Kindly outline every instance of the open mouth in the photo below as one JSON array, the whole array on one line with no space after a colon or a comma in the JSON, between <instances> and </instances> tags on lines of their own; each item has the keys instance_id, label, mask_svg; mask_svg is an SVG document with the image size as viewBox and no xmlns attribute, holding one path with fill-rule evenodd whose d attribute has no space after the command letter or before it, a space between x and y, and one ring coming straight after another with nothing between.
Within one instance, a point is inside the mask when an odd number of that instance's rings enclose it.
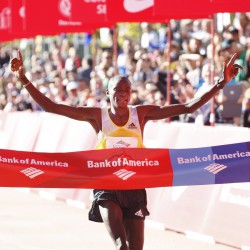
<instances>
[{"instance_id":1,"label":"open mouth","mask_svg":"<svg viewBox=\"0 0 250 250\"><path fill-rule=\"evenodd\" d=\"M117 99L117 103L121 105L127 105L128 103L128 99Z\"/></svg>"},{"instance_id":2,"label":"open mouth","mask_svg":"<svg viewBox=\"0 0 250 250\"><path fill-rule=\"evenodd\" d=\"M117 101L120 102L127 102L129 100L126 98L118 98Z\"/></svg>"}]
</instances>

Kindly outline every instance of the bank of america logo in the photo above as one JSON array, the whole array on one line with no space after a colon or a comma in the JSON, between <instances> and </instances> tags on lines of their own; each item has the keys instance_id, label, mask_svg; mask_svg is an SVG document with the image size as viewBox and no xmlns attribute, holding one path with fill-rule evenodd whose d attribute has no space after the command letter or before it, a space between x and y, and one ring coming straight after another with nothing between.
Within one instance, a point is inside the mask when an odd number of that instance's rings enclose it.
<instances>
[{"instance_id":1,"label":"bank of america logo","mask_svg":"<svg viewBox=\"0 0 250 250\"><path fill-rule=\"evenodd\" d=\"M127 169L122 169L113 173L114 174L118 176L118 177L124 180L126 180L135 174L136 174L136 172L125 170Z\"/></svg>"},{"instance_id":2,"label":"bank of america logo","mask_svg":"<svg viewBox=\"0 0 250 250\"><path fill-rule=\"evenodd\" d=\"M121 140L117 142L112 146L115 148L123 148L131 146L130 145L130 144L125 142L122 140Z\"/></svg>"},{"instance_id":3,"label":"bank of america logo","mask_svg":"<svg viewBox=\"0 0 250 250\"><path fill-rule=\"evenodd\" d=\"M31 167L26 169L25 169L21 171L20 172L24 174L31 179L32 179L44 173L44 172L38 169Z\"/></svg>"},{"instance_id":4,"label":"bank of america logo","mask_svg":"<svg viewBox=\"0 0 250 250\"><path fill-rule=\"evenodd\" d=\"M137 129L136 125L132 122L132 123L128 125L128 129Z\"/></svg>"},{"instance_id":5,"label":"bank of america logo","mask_svg":"<svg viewBox=\"0 0 250 250\"><path fill-rule=\"evenodd\" d=\"M204 168L204 169L214 174L216 174L227 168L228 167L222 164L214 163Z\"/></svg>"}]
</instances>

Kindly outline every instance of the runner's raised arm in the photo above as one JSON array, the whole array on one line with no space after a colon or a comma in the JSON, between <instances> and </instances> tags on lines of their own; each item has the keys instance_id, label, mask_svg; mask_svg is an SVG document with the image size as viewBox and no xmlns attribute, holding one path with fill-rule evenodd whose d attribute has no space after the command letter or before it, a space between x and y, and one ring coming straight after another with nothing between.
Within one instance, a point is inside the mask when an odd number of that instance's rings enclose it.
<instances>
[{"instance_id":1,"label":"runner's raised arm","mask_svg":"<svg viewBox=\"0 0 250 250\"><path fill-rule=\"evenodd\" d=\"M99 123L100 125L100 108L94 107L73 107L66 105L56 103L51 100L40 92L28 79L25 74L25 70L24 68L22 55L20 51L18 51L18 57L11 60L10 65L12 72L14 72L16 77L18 78L34 100L39 104L44 111L61 115L74 119L89 122L94 128L98 132L100 129Z\"/></svg>"}]
</instances>

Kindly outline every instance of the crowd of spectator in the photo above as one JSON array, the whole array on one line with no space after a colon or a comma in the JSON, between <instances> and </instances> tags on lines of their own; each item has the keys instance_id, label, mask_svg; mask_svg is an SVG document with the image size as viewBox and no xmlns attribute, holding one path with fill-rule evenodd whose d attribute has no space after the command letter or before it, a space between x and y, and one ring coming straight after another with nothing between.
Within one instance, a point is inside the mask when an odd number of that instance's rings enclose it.
<instances>
[{"instance_id":1,"label":"crowd of spectator","mask_svg":"<svg viewBox=\"0 0 250 250\"><path fill-rule=\"evenodd\" d=\"M236 100L228 100L222 89L214 99L215 123L221 123L232 124L238 126L250 127L250 13L238 13L230 24L225 26L221 32L215 32L212 42L211 31L211 19L171 21L171 36L168 35L169 29L164 23L156 30L152 24L146 23L141 23L142 34L139 42L127 37L123 37L122 43L118 45L118 53L116 58L112 47L106 48L98 48L95 53L80 57L77 49L66 35L59 43L52 42L47 50L34 51L31 57L24 60L30 60L30 65L27 69L26 75L40 91L55 102L73 106L100 106L109 105L109 101L105 94L109 78L116 74L126 75L132 81L132 89L131 104L145 104L168 105L167 96L170 96L169 102L177 104L186 102L192 98L198 96L209 88L221 74L224 61L228 61L232 54L238 52L238 58L235 62L245 68L229 85L239 85L242 91ZM42 110L33 100L10 71L9 66L10 58L16 54L18 48L6 43L0 46L0 109L5 112L29 110L34 111ZM210 125L211 102L209 102L193 114L171 118L172 121L192 122ZM234 117L224 117L222 108L230 101L234 101L241 106L241 113ZM168 78L171 86L169 95L167 86Z\"/></svg>"}]
</instances>

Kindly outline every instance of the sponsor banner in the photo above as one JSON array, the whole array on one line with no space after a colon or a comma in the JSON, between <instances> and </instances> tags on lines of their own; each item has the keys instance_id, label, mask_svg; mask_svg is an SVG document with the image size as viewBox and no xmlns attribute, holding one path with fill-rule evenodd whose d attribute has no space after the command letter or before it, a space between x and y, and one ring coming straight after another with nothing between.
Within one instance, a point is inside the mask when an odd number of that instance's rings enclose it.
<instances>
[{"instance_id":1,"label":"sponsor banner","mask_svg":"<svg viewBox=\"0 0 250 250\"><path fill-rule=\"evenodd\" d=\"M250 142L242 143L211 147L191 149L153 149L119 148L100 150L94 150L64 153L47 153L29 152L9 150L0 150L0 169L2 173L0 176L0 186L9 187L79 188L116 189L132 189L187 185L197 185L227 183L242 182L249 182L250 178Z\"/></svg>"},{"instance_id":2,"label":"sponsor banner","mask_svg":"<svg viewBox=\"0 0 250 250\"><path fill-rule=\"evenodd\" d=\"M0 150L0 167L2 174L0 177L0 186L11 187L45 187L76 188L93 188L116 189L130 189L147 187L168 186L172 186L172 171L169 154L169 150L161 149L154 150L148 149L116 148L118 149L95 150L66 153L42 153L7 150Z\"/></svg>"},{"instance_id":3,"label":"sponsor banner","mask_svg":"<svg viewBox=\"0 0 250 250\"><path fill-rule=\"evenodd\" d=\"M38 5L37 1L30 0L26 0L26 20L27 30L30 32L36 32L36 34L45 35L53 35L62 33L85 32L91 33L97 29L101 27L109 27L110 25L103 22L99 22L95 21L94 23L87 19L83 13L78 17L73 15L73 11L75 2L72 0L45 0L39 3Z\"/></svg>"},{"instance_id":4,"label":"sponsor banner","mask_svg":"<svg viewBox=\"0 0 250 250\"><path fill-rule=\"evenodd\" d=\"M212 154L212 150L209 146L208 148L184 149L174 149L170 150L170 155L174 173L175 173L173 183L174 186L185 185L194 185L211 184L215 184L215 177L207 171L203 169L210 164L210 158Z\"/></svg>"},{"instance_id":5,"label":"sponsor banner","mask_svg":"<svg viewBox=\"0 0 250 250\"><path fill-rule=\"evenodd\" d=\"M170 154L173 170L173 186L188 185L218 184L226 183L249 182L250 178L250 141L245 143L239 143L226 145L201 148L187 149L170 149Z\"/></svg>"}]
</instances>

